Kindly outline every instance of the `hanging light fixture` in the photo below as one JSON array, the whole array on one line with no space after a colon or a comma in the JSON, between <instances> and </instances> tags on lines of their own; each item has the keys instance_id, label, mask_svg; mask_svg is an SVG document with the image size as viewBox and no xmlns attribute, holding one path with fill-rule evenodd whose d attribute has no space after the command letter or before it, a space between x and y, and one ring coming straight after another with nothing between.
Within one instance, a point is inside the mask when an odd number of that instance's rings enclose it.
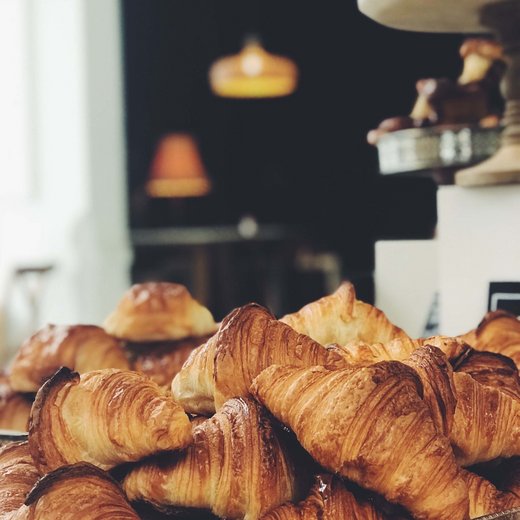
<instances>
[{"instance_id":1,"label":"hanging light fixture","mask_svg":"<svg viewBox=\"0 0 520 520\"><path fill-rule=\"evenodd\" d=\"M209 193L211 189L211 183L201 159L196 142L190 134L182 133L174 133L163 137L159 143L151 166L149 179L146 185L146 191L152 197L163 197L178 198L203 196Z\"/></svg>"},{"instance_id":2,"label":"hanging light fixture","mask_svg":"<svg viewBox=\"0 0 520 520\"><path fill-rule=\"evenodd\" d=\"M263 48L258 38L254 37L248 37L242 49L238 54L221 58L216 61L210 69L209 76L211 88L215 94L222 97L239 98L268 98L285 96L291 94L296 89L298 77L298 69L294 62L285 57L271 54Z\"/></svg>"}]
</instances>

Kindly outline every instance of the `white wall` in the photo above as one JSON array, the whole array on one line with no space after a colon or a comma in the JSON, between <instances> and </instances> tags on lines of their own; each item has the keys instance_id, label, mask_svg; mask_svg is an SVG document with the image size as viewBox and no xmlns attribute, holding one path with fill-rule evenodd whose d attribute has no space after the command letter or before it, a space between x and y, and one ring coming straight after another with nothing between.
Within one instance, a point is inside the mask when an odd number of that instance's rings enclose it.
<instances>
[{"instance_id":1,"label":"white wall","mask_svg":"<svg viewBox=\"0 0 520 520\"><path fill-rule=\"evenodd\" d=\"M26 203L2 212L1 228L11 230L0 234L0 252L10 250L9 260L0 260L0 281L5 277L22 258L26 262L50 261L56 265L48 283L40 322L76 323L81 322L99 323L110 310L129 283L130 252L127 233L123 93L119 0L28 0L26 19L29 37L28 68L32 93L29 97L30 129L27 149L32 151L32 164L36 181L33 185L34 191ZM18 312L12 307L6 310L12 347L20 340L13 328L20 328ZM19 221L23 223L24 240L14 242ZM27 242L33 244L27 252ZM0 282L0 301L2 297L2 287Z\"/></svg>"},{"instance_id":2,"label":"white wall","mask_svg":"<svg viewBox=\"0 0 520 520\"><path fill-rule=\"evenodd\" d=\"M445 334L459 334L476 327L486 312L490 281L520 281L520 185L464 188L454 186L440 187L437 195L439 222L439 252L440 310L441 332Z\"/></svg>"}]
</instances>

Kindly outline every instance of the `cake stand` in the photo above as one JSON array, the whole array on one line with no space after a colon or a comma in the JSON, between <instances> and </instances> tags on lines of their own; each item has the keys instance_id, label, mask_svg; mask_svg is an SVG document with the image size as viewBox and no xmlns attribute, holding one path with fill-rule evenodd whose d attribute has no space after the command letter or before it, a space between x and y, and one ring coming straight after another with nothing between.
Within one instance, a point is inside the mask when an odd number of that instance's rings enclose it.
<instances>
[{"instance_id":1,"label":"cake stand","mask_svg":"<svg viewBox=\"0 0 520 520\"><path fill-rule=\"evenodd\" d=\"M508 65L501 87L505 99L504 128L500 147L492 157L477 165L457 172L455 179L456 184L462 186L475 186L520 183L520 0L431 0L427 2L423 0L357 0L360 11L381 24L398 29L425 32L494 33L498 41L502 44Z\"/></svg>"},{"instance_id":2,"label":"cake stand","mask_svg":"<svg viewBox=\"0 0 520 520\"><path fill-rule=\"evenodd\" d=\"M389 132L380 137L377 144L379 163L379 170L382 175L407 175L411 173L415 176L431 176L438 185L453 184L455 172L462 167L478 163L488 158L496 152L500 144L500 128L482 128L477 126L473 127L465 125L443 125L423 128L413 128Z\"/></svg>"}]
</instances>

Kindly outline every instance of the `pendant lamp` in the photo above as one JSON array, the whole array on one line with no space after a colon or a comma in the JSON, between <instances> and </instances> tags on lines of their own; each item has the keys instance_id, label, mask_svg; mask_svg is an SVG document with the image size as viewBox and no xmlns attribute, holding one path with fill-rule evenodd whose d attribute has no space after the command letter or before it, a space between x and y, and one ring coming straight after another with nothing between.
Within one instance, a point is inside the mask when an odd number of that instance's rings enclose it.
<instances>
[{"instance_id":1,"label":"pendant lamp","mask_svg":"<svg viewBox=\"0 0 520 520\"><path fill-rule=\"evenodd\" d=\"M262 46L257 37L248 37L242 49L238 54L224 57L219 59L211 66L209 74L210 84L213 91L217 96L232 98L271 98L285 96L293 93L296 88L298 79L298 69L294 62L287 58L269 53Z\"/></svg>"},{"instance_id":2,"label":"pendant lamp","mask_svg":"<svg viewBox=\"0 0 520 520\"><path fill-rule=\"evenodd\" d=\"M211 191L211 183L201 159L196 142L190 134L184 133L173 133L162 138L159 143L151 166L149 178L145 188L150 197L180 198L204 196Z\"/></svg>"}]
</instances>

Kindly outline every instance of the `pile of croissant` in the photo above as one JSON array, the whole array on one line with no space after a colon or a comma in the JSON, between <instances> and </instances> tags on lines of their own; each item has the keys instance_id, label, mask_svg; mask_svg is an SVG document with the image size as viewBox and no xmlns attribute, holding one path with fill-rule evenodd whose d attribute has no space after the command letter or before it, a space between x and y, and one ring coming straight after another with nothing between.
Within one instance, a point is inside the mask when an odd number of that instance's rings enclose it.
<instances>
[{"instance_id":1,"label":"pile of croissant","mask_svg":"<svg viewBox=\"0 0 520 520\"><path fill-rule=\"evenodd\" d=\"M193 299L185 287L176 284L146 283L130 288L103 326L47 326L27 340L0 381L0 427L24 430L28 417L28 441L8 444L0 450L0 520L43 519L97 519L208 518L280 520L393 519L463 520L520 507L520 320L502 311L488 314L476 329L458 337L410 338L378 309L357 299L352 285L344 282L336 292L278 320L266 309L253 303L234 310L217 325L208 309Z\"/></svg>"}]
</instances>

